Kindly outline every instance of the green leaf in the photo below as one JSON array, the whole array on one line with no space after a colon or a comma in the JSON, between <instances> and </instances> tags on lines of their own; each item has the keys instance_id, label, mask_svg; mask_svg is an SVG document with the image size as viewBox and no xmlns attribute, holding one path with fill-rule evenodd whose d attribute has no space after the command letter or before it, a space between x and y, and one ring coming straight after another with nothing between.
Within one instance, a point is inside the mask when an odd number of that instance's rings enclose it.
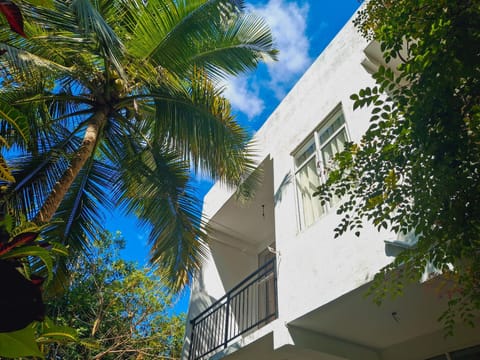
<instances>
[{"instance_id":1,"label":"green leaf","mask_svg":"<svg viewBox=\"0 0 480 360\"><path fill-rule=\"evenodd\" d=\"M14 219L12 215L7 213L2 221L0 221L0 226L4 226L5 230L9 233L11 233L14 225Z\"/></svg>"},{"instance_id":2,"label":"green leaf","mask_svg":"<svg viewBox=\"0 0 480 360\"><path fill-rule=\"evenodd\" d=\"M43 354L41 353L35 340L36 339L34 326L31 324L21 330L5 333L0 333L0 356L10 358L16 358L30 356L44 358Z\"/></svg>"},{"instance_id":3,"label":"green leaf","mask_svg":"<svg viewBox=\"0 0 480 360\"><path fill-rule=\"evenodd\" d=\"M24 246L16 248L1 256L0 259L18 258L32 256L40 258L45 265L47 270L47 278L46 282L48 283L52 279L53 275L53 260L51 255L48 250L38 246L33 245L31 246Z\"/></svg>"},{"instance_id":4,"label":"green leaf","mask_svg":"<svg viewBox=\"0 0 480 360\"><path fill-rule=\"evenodd\" d=\"M0 119L4 120L14 128L15 128L18 133L26 143L29 137L29 132L28 123L25 115L13 107L9 104L2 100L0 100Z\"/></svg>"},{"instance_id":5,"label":"green leaf","mask_svg":"<svg viewBox=\"0 0 480 360\"><path fill-rule=\"evenodd\" d=\"M10 233L10 237L11 239L23 233L30 232L40 232L41 228L34 223L32 222L26 221L25 219L21 219L21 224L12 229Z\"/></svg>"},{"instance_id":6,"label":"green leaf","mask_svg":"<svg viewBox=\"0 0 480 360\"><path fill-rule=\"evenodd\" d=\"M51 320L47 318L44 323L42 331L39 335L37 341L42 343L55 342L61 341L62 342L78 342L79 340L78 331L75 329L67 326L63 326L55 325Z\"/></svg>"},{"instance_id":7,"label":"green leaf","mask_svg":"<svg viewBox=\"0 0 480 360\"><path fill-rule=\"evenodd\" d=\"M53 0L29 0L28 2L33 5L36 6L41 6L51 8L53 8Z\"/></svg>"},{"instance_id":8,"label":"green leaf","mask_svg":"<svg viewBox=\"0 0 480 360\"><path fill-rule=\"evenodd\" d=\"M11 171L3 156L0 155L0 180L3 180L9 182L15 182L15 178L12 176Z\"/></svg>"},{"instance_id":9,"label":"green leaf","mask_svg":"<svg viewBox=\"0 0 480 360\"><path fill-rule=\"evenodd\" d=\"M68 256L69 255L68 248L65 246L57 242L52 242L50 251L53 253L64 256Z\"/></svg>"}]
</instances>

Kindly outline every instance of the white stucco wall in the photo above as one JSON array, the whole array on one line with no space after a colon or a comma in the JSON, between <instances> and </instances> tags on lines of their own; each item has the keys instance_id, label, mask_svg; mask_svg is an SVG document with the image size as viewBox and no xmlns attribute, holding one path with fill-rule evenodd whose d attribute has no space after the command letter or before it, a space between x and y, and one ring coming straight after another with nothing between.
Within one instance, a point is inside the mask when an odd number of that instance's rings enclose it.
<instances>
[{"instance_id":1,"label":"white stucco wall","mask_svg":"<svg viewBox=\"0 0 480 360\"><path fill-rule=\"evenodd\" d=\"M373 84L373 80L360 64L365 56L363 51L367 44L356 32L352 24L348 23L287 96L256 135L256 139L273 159L274 173L274 188L276 192L285 178L291 176L292 181L282 189L282 199L275 206L276 242L280 254L278 282L280 317L287 322L314 309L367 282L383 266L391 260L385 256L383 240L393 236L389 234L381 234L366 224L359 239L350 232L337 239L333 239L333 229L340 221L333 208L308 229L299 233L296 218L295 187L293 181L293 159L291 154L332 111L341 103L351 140L358 141L367 128L370 115L367 109L354 111L350 95L362 88Z\"/></svg>"},{"instance_id":2,"label":"white stucco wall","mask_svg":"<svg viewBox=\"0 0 480 360\"><path fill-rule=\"evenodd\" d=\"M335 240L333 230L340 221L333 208L308 229L300 232L297 225L294 177L292 152L300 145L337 106L341 105L351 140L357 142L368 127L369 110L354 110L350 95L364 87L373 85L373 80L361 64L365 57L363 51L367 45L349 22L315 62L272 114L255 136L259 151L259 160L269 155L273 161L273 180L274 192L278 195L274 210L275 218L275 238L278 257L278 299L280 323L286 323L329 302L369 281L378 270L393 259L386 256L384 240L395 238L391 233L380 233L366 223L359 239L351 232ZM218 292L226 283L221 278L231 278L230 274L219 276L218 269L238 274L242 262L248 263L248 257L215 245L212 249L213 256L203 269L202 278L205 285L203 290L208 292L210 287L215 290L210 295L217 298ZM204 213L209 217L214 216L233 193L216 184L205 198ZM194 286L191 304L192 309L198 308L195 304L197 300ZM253 260L247 267L255 265Z\"/></svg>"}]
</instances>

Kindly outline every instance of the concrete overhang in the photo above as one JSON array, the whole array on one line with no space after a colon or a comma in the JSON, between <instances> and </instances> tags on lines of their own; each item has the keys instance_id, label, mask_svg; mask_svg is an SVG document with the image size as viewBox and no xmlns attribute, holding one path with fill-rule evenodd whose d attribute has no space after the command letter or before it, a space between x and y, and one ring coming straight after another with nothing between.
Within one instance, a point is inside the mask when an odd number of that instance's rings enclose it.
<instances>
[{"instance_id":1,"label":"concrete overhang","mask_svg":"<svg viewBox=\"0 0 480 360\"><path fill-rule=\"evenodd\" d=\"M420 284L412 284L406 287L403 294L393 298L386 298L380 307L373 302L372 298L365 295L371 283L366 284L292 321L288 325L340 339L372 349L381 350L430 334L442 331L442 324L437 320L447 307L448 297L448 281L438 275L437 277Z\"/></svg>"},{"instance_id":2,"label":"concrete overhang","mask_svg":"<svg viewBox=\"0 0 480 360\"><path fill-rule=\"evenodd\" d=\"M240 250L244 251L258 253L257 246L270 239L274 239L274 201L273 178L273 160L266 158L258 166L257 171L260 171L260 182L254 191L254 196L250 199L243 201L237 200L232 191L229 192L217 186L212 189L205 199L204 210L205 219L210 229L210 236L214 242L217 239L223 242L229 241L233 244Z\"/></svg>"},{"instance_id":3,"label":"concrete overhang","mask_svg":"<svg viewBox=\"0 0 480 360\"><path fill-rule=\"evenodd\" d=\"M374 40L370 42L364 50L366 57L362 63L365 69L370 73L374 73L378 70L379 66L383 66L392 69L397 75L398 73L397 67L403 62L400 57L407 58L407 44L405 41L403 49L400 52L398 57L392 59L387 63L383 57L383 53L381 49L380 43Z\"/></svg>"}]
</instances>

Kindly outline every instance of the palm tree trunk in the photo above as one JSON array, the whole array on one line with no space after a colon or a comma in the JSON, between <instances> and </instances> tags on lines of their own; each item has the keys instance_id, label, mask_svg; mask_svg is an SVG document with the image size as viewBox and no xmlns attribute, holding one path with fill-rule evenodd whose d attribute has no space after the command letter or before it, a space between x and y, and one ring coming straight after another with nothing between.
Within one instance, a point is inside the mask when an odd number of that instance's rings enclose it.
<instances>
[{"instance_id":1,"label":"palm tree trunk","mask_svg":"<svg viewBox=\"0 0 480 360\"><path fill-rule=\"evenodd\" d=\"M36 216L33 221L39 224L50 221L57 210L73 182L87 161L91 156L98 140L99 131L105 124L107 120L107 109L99 109L89 120L82 143L75 154L68 167L60 179L55 185Z\"/></svg>"}]
</instances>

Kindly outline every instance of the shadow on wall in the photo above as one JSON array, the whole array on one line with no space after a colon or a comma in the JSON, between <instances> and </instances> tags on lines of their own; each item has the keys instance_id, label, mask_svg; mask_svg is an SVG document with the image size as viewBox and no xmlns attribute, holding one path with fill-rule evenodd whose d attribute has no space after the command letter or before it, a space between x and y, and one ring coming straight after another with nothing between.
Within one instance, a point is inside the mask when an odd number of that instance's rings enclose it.
<instances>
[{"instance_id":1,"label":"shadow on wall","mask_svg":"<svg viewBox=\"0 0 480 360\"><path fill-rule=\"evenodd\" d=\"M292 176L291 172L288 172L283 179L274 195L274 204L276 205L280 202L282 201L283 195L284 192L286 187L292 183L293 176Z\"/></svg>"},{"instance_id":2,"label":"shadow on wall","mask_svg":"<svg viewBox=\"0 0 480 360\"><path fill-rule=\"evenodd\" d=\"M182 353L182 359L189 359L190 344L191 342L192 326L190 322L195 317L216 302L218 300L213 297L207 294L205 287L204 277L202 272L199 272L194 285L191 292L191 296L189 306L187 319L189 320L186 325L185 334L185 338Z\"/></svg>"},{"instance_id":3,"label":"shadow on wall","mask_svg":"<svg viewBox=\"0 0 480 360\"><path fill-rule=\"evenodd\" d=\"M200 313L212 305L212 304L218 300L207 294L205 287L204 274L201 272L199 272L199 276L196 278L195 291L196 292L192 292L192 299L189 310L190 315L196 315Z\"/></svg>"}]
</instances>

